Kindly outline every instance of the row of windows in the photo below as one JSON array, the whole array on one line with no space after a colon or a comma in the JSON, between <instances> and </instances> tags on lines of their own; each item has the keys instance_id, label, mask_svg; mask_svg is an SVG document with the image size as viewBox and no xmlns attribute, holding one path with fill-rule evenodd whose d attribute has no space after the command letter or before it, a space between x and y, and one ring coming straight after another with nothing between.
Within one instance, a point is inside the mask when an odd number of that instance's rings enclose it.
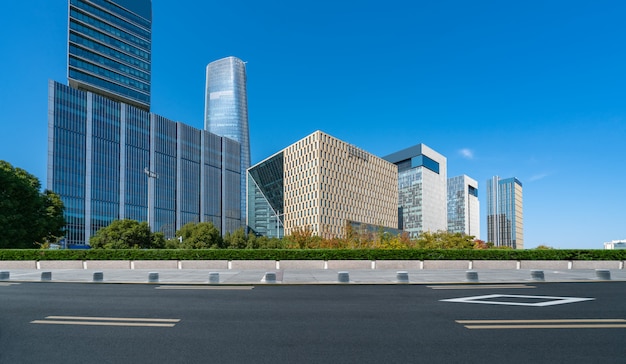
<instances>
[{"instance_id":1,"label":"row of windows","mask_svg":"<svg viewBox=\"0 0 626 364\"><path fill-rule=\"evenodd\" d=\"M94 51L107 57L115 59L136 68L149 72L151 68L149 61L144 61L136 57L107 46L84 37L74 32L70 32L69 40L71 46L72 43ZM70 46L70 54L72 54L72 49Z\"/></svg>"},{"instance_id":2,"label":"row of windows","mask_svg":"<svg viewBox=\"0 0 626 364\"><path fill-rule=\"evenodd\" d=\"M70 67L69 72L69 78L76 80L82 80L81 81L95 86L100 88L104 86L106 89L121 95L123 95L138 101L148 104L150 100L150 96L149 95L117 84L106 80L75 69Z\"/></svg>"},{"instance_id":3,"label":"row of windows","mask_svg":"<svg viewBox=\"0 0 626 364\"><path fill-rule=\"evenodd\" d=\"M142 38L138 37L118 28L96 19L88 15L78 11L74 9L71 9L70 14L70 18L81 21L100 30L102 30L108 33L125 41L127 41L143 49L150 50L151 46L151 42Z\"/></svg>"},{"instance_id":4,"label":"row of windows","mask_svg":"<svg viewBox=\"0 0 626 364\"><path fill-rule=\"evenodd\" d=\"M94 62L114 70L119 71L145 81L150 82L150 76L149 74L123 64L106 57L105 57L75 46L70 44L70 53L71 55L85 59L88 61Z\"/></svg>"},{"instance_id":5,"label":"row of windows","mask_svg":"<svg viewBox=\"0 0 626 364\"><path fill-rule=\"evenodd\" d=\"M116 6L116 13L123 13L124 17L142 26L142 27L133 24L109 12L105 11L100 8L92 6L80 0L71 0L71 5L83 10L100 18L137 34L147 39L151 39L151 34L149 30L151 29L151 22L128 12ZM99 5L108 8L112 4L99 0L90 0L93 2L99 3Z\"/></svg>"},{"instance_id":6,"label":"row of windows","mask_svg":"<svg viewBox=\"0 0 626 364\"><path fill-rule=\"evenodd\" d=\"M109 70L84 61L70 56L69 61L69 65L74 67L106 78L106 79L113 80L128 87L132 87L133 88L147 93L150 92L150 85L146 83L135 80L118 73Z\"/></svg>"},{"instance_id":7,"label":"row of windows","mask_svg":"<svg viewBox=\"0 0 626 364\"><path fill-rule=\"evenodd\" d=\"M95 29L83 25L74 21L70 21L70 30L75 32L81 35L88 36L93 39L119 50L138 57L149 63L151 58L150 51L139 48L102 33Z\"/></svg>"}]
</instances>

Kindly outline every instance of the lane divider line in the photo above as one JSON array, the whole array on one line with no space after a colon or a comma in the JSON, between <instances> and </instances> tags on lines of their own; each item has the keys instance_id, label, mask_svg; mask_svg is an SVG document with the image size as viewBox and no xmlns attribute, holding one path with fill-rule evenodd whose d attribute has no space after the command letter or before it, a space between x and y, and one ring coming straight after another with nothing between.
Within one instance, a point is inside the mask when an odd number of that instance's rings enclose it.
<instances>
[{"instance_id":1,"label":"lane divider line","mask_svg":"<svg viewBox=\"0 0 626 364\"><path fill-rule=\"evenodd\" d=\"M158 286L154 289L167 290L250 290L254 289L254 286L196 286L174 285L169 285L165 286Z\"/></svg>"},{"instance_id":2,"label":"lane divider line","mask_svg":"<svg viewBox=\"0 0 626 364\"><path fill-rule=\"evenodd\" d=\"M41 320L34 320L29 323L36 324L72 325L97 326L113 326L136 327L174 327L181 319L169 319L147 318L127 318L105 317L66 316L48 316Z\"/></svg>"},{"instance_id":3,"label":"lane divider line","mask_svg":"<svg viewBox=\"0 0 626 364\"><path fill-rule=\"evenodd\" d=\"M487 285L489 284L481 285L476 285L440 285L426 286L429 288L436 290L460 290L483 289L525 289L536 288L536 286L529 285L523 284L509 284Z\"/></svg>"}]
</instances>

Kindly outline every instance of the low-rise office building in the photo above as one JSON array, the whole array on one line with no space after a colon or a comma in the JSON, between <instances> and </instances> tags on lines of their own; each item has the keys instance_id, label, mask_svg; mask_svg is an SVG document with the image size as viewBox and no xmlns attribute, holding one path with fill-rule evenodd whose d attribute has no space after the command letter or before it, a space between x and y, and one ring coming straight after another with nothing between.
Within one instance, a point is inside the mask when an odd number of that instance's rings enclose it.
<instances>
[{"instance_id":1,"label":"low-rise office building","mask_svg":"<svg viewBox=\"0 0 626 364\"><path fill-rule=\"evenodd\" d=\"M345 236L347 226L352 224L381 226L387 228L396 228L398 219L397 198L398 194L397 169L395 165L320 131L316 131L248 169L248 225L251 230L260 235L283 237L299 230L310 230L312 234L328 238Z\"/></svg>"}]
</instances>

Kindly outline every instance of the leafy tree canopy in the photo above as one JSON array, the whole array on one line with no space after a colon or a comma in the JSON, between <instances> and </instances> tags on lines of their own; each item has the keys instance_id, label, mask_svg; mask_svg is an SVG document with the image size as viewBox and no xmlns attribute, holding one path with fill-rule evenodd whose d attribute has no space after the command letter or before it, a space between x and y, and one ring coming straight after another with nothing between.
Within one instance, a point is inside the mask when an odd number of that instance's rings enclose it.
<instances>
[{"instance_id":1,"label":"leafy tree canopy","mask_svg":"<svg viewBox=\"0 0 626 364\"><path fill-rule=\"evenodd\" d=\"M0 161L0 225L3 229L0 239L0 248L33 248L36 243L42 243L46 241L56 241L58 237L63 236L63 229L65 225L65 220L63 215L64 207L60 197L52 191L46 190L42 193L40 181L35 176L20 168L14 167L6 161Z\"/></svg>"},{"instance_id":2,"label":"leafy tree canopy","mask_svg":"<svg viewBox=\"0 0 626 364\"><path fill-rule=\"evenodd\" d=\"M186 224L179 230L176 233L177 238L182 236L182 242L180 247L184 249L197 249L220 248L224 247L224 243L219 230L210 222L199 222L201 223L191 222Z\"/></svg>"},{"instance_id":3,"label":"leafy tree canopy","mask_svg":"<svg viewBox=\"0 0 626 364\"><path fill-rule=\"evenodd\" d=\"M94 236L91 237L90 244L92 248L115 249L140 249L165 248L165 239L163 234L159 232L152 233L147 222L139 222L135 220L127 219L122 220L115 220L109 226L99 229Z\"/></svg>"}]
</instances>

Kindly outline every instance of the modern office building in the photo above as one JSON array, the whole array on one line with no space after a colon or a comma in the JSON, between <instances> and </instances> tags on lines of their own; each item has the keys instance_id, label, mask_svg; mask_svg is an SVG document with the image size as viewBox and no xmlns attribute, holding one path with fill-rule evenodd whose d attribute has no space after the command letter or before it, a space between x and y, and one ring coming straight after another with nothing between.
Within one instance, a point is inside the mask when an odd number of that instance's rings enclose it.
<instances>
[{"instance_id":1,"label":"modern office building","mask_svg":"<svg viewBox=\"0 0 626 364\"><path fill-rule=\"evenodd\" d=\"M240 143L241 147L241 200L242 222L245 218L246 204L246 171L251 164L248 118L246 79L246 71L245 62L235 57L231 56L209 63L206 68L205 111L205 130L223 137L232 139Z\"/></svg>"},{"instance_id":2,"label":"modern office building","mask_svg":"<svg viewBox=\"0 0 626 364\"><path fill-rule=\"evenodd\" d=\"M523 249L524 245L523 232L523 206L522 183L516 178L501 179L497 176L487 181L487 216L488 242L492 242L496 247L510 247L514 249Z\"/></svg>"},{"instance_id":3,"label":"modern office building","mask_svg":"<svg viewBox=\"0 0 626 364\"><path fill-rule=\"evenodd\" d=\"M151 34L152 12L151 0L69 0L68 53L68 76L69 84L72 88L95 92L110 99L122 102L149 111L150 105L151 71Z\"/></svg>"},{"instance_id":4,"label":"modern office building","mask_svg":"<svg viewBox=\"0 0 626 364\"><path fill-rule=\"evenodd\" d=\"M475 180L465 175L453 177L448 179L447 184L448 193L447 197L448 227L448 231L454 233L462 233L476 238L480 238L480 210L478 192L478 182Z\"/></svg>"},{"instance_id":5,"label":"modern office building","mask_svg":"<svg viewBox=\"0 0 626 364\"><path fill-rule=\"evenodd\" d=\"M422 143L389 155L382 158L398 166L398 188L399 194L398 201L399 217L398 228L407 232L413 237L417 237L421 233L427 231L447 231L447 159L442 155Z\"/></svg>"},{"instance_id":6,"label":"modern office building","mask_svg":"<svg viewBox=\"0 0 626 364\"><path fill-rule=\"evenodd\" d=\"M626 239L621 239L623 240L614 240L610 242L605 242L604 245L604 249L610 250L619 249L626 249Z\"/></svg>"},{"instance_id":7,"label":"modern office building","mask_svg":"<svg viewBox=\"0 0 626 364\"><path fill-rule=\"evenodd\" d=\"M187 222L211 221L223 234L244 226L241 219L240 182L241 178L240 155L241 147L238 142L170 120L149 112L150 38L151 8L150 1L70 0L68 75L70 87L50 80L48 106L48 166L47 187L60 195L65 207L67 238L69 244L87 244L95 232L115 220L127 218L142 221L148 221L153 231L161 231L169 238ZM137 77L144 79L140 88L135 82ZM139 69L146 71L143 78L136 73ZM147 42L140 47L139 38Z\"/></svg>"},{"instance_id":8,"label":"modern office building","mask_svg":"<svg viewBox=\"0 0 626 364\"><path fill-rule=\"evenodd\" d=\"M317 131L248 169L248 227L256 233L272 237L288 235L299 229L303 230L308 229L315 235L327 238L346 236L346 226L380 226L395 229L398 220L397 199L398 194L397 169L395 165L320 131Z\"/></svg>"}]
</instances>

